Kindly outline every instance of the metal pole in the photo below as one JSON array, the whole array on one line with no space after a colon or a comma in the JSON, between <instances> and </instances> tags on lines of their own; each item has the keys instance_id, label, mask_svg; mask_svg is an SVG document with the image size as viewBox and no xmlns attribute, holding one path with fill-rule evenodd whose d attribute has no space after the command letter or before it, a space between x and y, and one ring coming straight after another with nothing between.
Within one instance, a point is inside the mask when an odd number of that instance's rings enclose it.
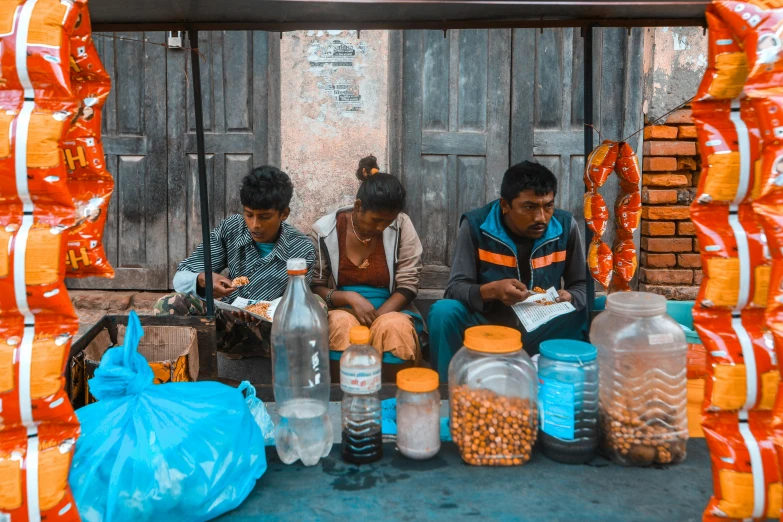
<instances>
[{"instance_id":1,"label":"metal pole","mask_svg":"<svg viewBox=\"0 0 783 522\"><path fill-rule=\"evenodd\" d=\"M594 123L593 108L593 26L589 25L583 28L584 60L584 80L583 84L584 112L584 152L585 166L589 156L593 149L593 128L589 126ZM586 309L588 330L591 323L593 304L595 297L595 284L588 265L586 262L586 279L587 301ZM591 232L585 222L585 255L588 260ZM587 185L584 192L588 190Z\"/></svg>"},{"instance_id":2,"label":"metal pole","mask_svg":"<svg viewBox=\"0 0 783 522\"><path fill-rule=\"evenodd\" d=\"M191 55L192 83L193 87L196 130L197 156L202 233L205 279L205 294L207 306L207 317L214 317L214 306L211 252L208 196L205 153L201 83L200 68L200 55L198 49L198 31L190 27L189 36Z\"/></svg>"}]
</instances>

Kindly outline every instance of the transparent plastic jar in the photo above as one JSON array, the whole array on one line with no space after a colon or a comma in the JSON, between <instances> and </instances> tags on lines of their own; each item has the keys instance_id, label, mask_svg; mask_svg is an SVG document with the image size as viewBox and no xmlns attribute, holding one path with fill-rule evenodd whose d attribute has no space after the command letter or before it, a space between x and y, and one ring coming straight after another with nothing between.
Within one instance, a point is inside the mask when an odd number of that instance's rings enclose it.
<instances>
[{"instance_id":1,"label":"transparent plastic jar","mask_svg":"<svg viewBox=\"0 0 783 522\"><path fill-rule=\"evenodd\" d=\"M538 425L537 402L537 380L536 371L529 357L522 349L521 334L517 330L496 326L479 326L466 330L463 348L456 353L449 366L449 382L451 433L464 461L472 465L495 466L508 466L525 464L529 460L536 440Z\"/></svg>"},{"instance_id":2,"label":"transparent plastic jar","mask_svg":"<svg viewBox=\"0 0 783 522\"><path fill-rule=\"evenodd\" d=\"M397 447L404 456L417 460L425 460L433 457L439 452L441 444L440 435L440 394L438 390L439 380L437 372L423 368L411 368L400 371L397 376L396 414L397 432Z\"/></svg>"},{"instance_id":3,"label":"transparent plastic jar","mask_svg":"<svg viewBox=\"0 0 783 522\"><path fill-rule=\"evenodd\" d=\"M539 437L543 453L553 460L568 464L578 464L588 462L594 458L598 445L599 394L597 352L595 347L587 343L574 340L548 340L541 343L538 364L539 391L538 397L540 428Z\"/></svg>"},{"instance_id":4,"label":"transparent plastic jar","mask_svg":"<svg viewBox=\"0 0 783 522\"><path fill-rule=\"evenodd\" d=\"M687 346L684 333L679 324L666 314L667 302L663 296L642 292L620 292L608 296L605 311L593 321L589 341L598 348L601 446L608 457L621 465L636 466L679 463L685 459L688 436L687 409L687 377L686 364Z\"/></svg>"}]
</instances>

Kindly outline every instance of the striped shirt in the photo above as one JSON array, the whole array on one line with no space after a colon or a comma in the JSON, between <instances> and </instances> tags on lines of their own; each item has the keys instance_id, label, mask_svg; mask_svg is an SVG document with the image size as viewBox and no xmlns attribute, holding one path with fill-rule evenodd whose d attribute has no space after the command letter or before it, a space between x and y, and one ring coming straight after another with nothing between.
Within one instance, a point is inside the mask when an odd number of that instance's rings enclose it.
<instances>
[{"instance_id":1,"label":"striped shirt","mask_svg":"<svg viewBox=\"0 0 783 522\"><path fill-rule=\"evenodd\" d=\"M308 267L307 282L311 282L313 266L315 261L315 249L310 239L292 226L284 222L281 226L281 233L271 253L263 259L246 225L243 216L237 214L227 218L211 232L210 238L212 257L213 272L220 273L228 268L228 278L233 279L240 276L247 276L250 282L222 300L230 304L239 296L252 300L261 300L270 301L282 296L286 288L288 280L287 269L287 260L294 258L305 258ZM179 264L174 286L177 292L195 293L195 280L198 274L204 272L203 251L203 243L190 256Z\"/></svg>"}]
</instances>

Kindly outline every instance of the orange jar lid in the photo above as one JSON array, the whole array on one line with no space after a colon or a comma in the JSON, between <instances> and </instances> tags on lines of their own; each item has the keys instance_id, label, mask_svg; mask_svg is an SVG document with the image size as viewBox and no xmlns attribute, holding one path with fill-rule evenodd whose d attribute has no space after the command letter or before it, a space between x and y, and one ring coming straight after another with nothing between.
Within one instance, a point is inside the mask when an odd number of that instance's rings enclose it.
<instances>
[{"instance_id":1,"label":"orange jar lid","mask_svg":"<svg viewBox=\"0 0 783 522\"><path fill-rule=\"evenodd\" d=\"M495 354L502 354L514 352L520 350L522 346L521 333L517 330L501 326L487 325L485 326L478 326L470 328L465 331L464 346L472 350L484 353Z\"/></svg>"},{"instance_id":2,"label":"orange jar lid","mask_svg":"<svg viewBox=\"0 0 783 522\"><path fill-rule=\"evenodd\" d=\"M430 392L436 390L439 385L439 378L438 373L430 369L422 368L410 368L400 371L397 375L397 385L399 389L409 392L422 393Z\"/></svg>"},{"instance_id":3,"label":"orange jar lid","mask_svg":"<svg viewBox=\"0 0 783 522\"><path fill-rule=\"evenodd\" d=\"M355 345L362 344L369 344L371 337L370 330L365 326L355 326L350 329L349 336L350 343Z\"/></svg>"}]
</instances>

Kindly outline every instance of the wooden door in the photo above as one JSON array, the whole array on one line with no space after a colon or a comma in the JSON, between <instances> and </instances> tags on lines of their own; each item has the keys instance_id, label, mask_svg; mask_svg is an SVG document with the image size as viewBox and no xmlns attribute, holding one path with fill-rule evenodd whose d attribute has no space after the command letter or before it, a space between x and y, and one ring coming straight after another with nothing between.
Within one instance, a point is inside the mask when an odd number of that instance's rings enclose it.
<instances>
[{"instance_id":1,"label":"wooden door","mask_svg":"<svg viewBox=\"0 0 783 522\"><path fill-rule=\"evenodd\" d=\"M199 33L199 49L202 54L201 73L207 171L211 229L227 216L241 212L239 193L242 178L255 167L265 164L279 165L279 38L277 33L232 31ZM167 64L168 88L168 248L169 278L173 278L176 266L192 252L202 240L192 85L190 81L191 68L189 52L171 50Z\"/></svg>"},{"instance_id":2,"label":"wooden door","mask_svg":"<svg viewBox=\"0 0 783 522\"><path fill-rule=\"evenodd\" d=\"M166 48L160 45L164 42L165 33L117 33L112 35L96 35L94 39L104 65L112 78L112 88L103 113L103 141L107 167L114 177L115 187L110 204L104 238L106 253L116 275L113 280L91 278L78 280L68 279L69 288L163 289L168 286L167 254L165 244L161 249L161 240L166 237L168 225L166 172L167 168L166 111Z\"/></svg>"},{"instance_id":3,"label":"wooden door","mask_svg":"<svg viewBox=\"0 0 783 522\"><path fill-rule=\"evenodd\" d=\"M398 168L409 195L408 209L424 245L423 288L444 288L447 279L460 215L499 197L500 181L508 166L529 158L546 166L559 178L557 205L571 211L582 224L583 172L583 40L578 29L560 29L474 30L436 31L406 31L402 34L400 144ZM642 127L642 30L600 29L594 33L595 122L604 137L617 140ZM602 191L611 205L618 190L614 179ZM610 243L615 234L612 224L606 238ZM642 143L640 134L633 145Z\"/></svg>"}]
</instances>

